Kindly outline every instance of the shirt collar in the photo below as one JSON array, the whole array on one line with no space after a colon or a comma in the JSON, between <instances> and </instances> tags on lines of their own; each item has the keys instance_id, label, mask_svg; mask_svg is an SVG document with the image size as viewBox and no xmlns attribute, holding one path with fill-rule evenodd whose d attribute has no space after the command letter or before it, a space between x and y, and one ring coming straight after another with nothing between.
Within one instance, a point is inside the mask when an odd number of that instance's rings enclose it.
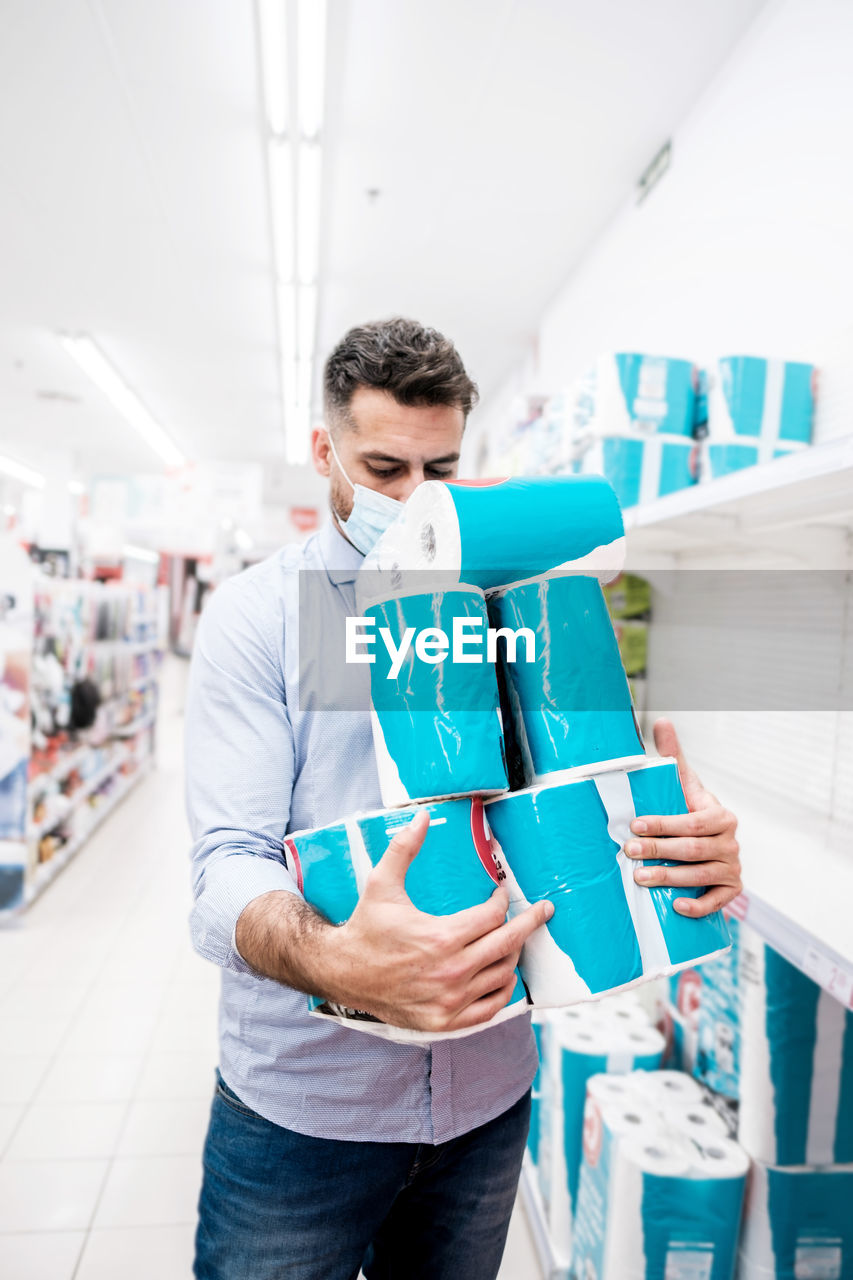
<instances>
[{"instance_id":1,"label":"shirt collar","mask_svg":"<svg viewBox=\"0 0 853 1280\"><path fill-rule=\"evenodd\" d=\"M323 524L317 536L317 543L324 566L331 581L336 584L354 582L365 557L340 533L330 515Z\"/></svg>"}]
</instances>

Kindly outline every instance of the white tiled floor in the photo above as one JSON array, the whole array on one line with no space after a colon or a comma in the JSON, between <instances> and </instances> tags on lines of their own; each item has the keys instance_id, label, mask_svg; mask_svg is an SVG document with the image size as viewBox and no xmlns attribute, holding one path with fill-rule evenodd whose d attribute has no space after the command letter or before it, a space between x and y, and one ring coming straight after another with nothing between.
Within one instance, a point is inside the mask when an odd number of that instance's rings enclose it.
<instances>
[{"instance_id":1,"label":"white tiled floor","mask_svg":"<svg viewBox=\"0 0 853 1280\"><path fill-rule=\"evenodd\" d=\"M189 899L180 756L184 664L172 659L164 671L157 769L130 794L17 925L0 929L0 1277L11 1280L191 1280L193 1230L216 1053L217 971L192 953L186 932ZM516 1210L500 1280L532 1280L540 1275L521 1209Z\"/></svg>"}]
</instances>

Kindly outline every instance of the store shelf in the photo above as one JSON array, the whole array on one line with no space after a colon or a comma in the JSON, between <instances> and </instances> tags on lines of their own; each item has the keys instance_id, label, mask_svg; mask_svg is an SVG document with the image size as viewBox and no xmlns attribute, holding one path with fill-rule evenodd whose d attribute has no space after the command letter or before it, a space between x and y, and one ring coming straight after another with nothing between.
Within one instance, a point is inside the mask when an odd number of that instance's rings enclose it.
<instances>
[{"instance_id":1,"label":"store shelf","mask_svg":"<svg viewBox=\"0 0 853 1280\"><path fill-rule=\"evenodd\" d=\"M90 779L85 781L81 788L71 797L71 802L61 815L46 819L28 831L27 837L28 841L38 840L45 834L60 825L77 808L115 773L128 758L128 754L124 753L118 758L114 758Z\"/></svg>"},{"instance_id":2,"label":"store shelf","mask_svg":"<svg viewBox=\"0 0 853 1280\"><path fill-rule=\"evenodd\" d=\"M568 1268L555 1257L548 1230L544 1208L537 1181L536 1171L529 1153L525 1153L519 1188L526 1219L529 1226L541 1272L542 1280L568 1280L569 1274Z\"/></svg>"},{"instance_id":3,"label":"store shelf","mask_svg":"<svg viewBox=\"0 0 853 1280\"><path fill-rule=\"evenodd\" d=\"M156 718L156 712L152 711L146 713L128 724L124 725L116 726L111 735L116 738L125 738L133 736L142 731L154 723Z\"/></svg>"},{"instance_id":4,"label":"store shelf","mask_svg":"<svg viewBox=\"0 0 853 1280\"><path fill-rule=\"evenodd\" d=\"M840 545L853 520L853 436L844 436L761 465L752 466L713 481L677 491L651 503L627 509L624 513L628 552L632 567L640 568L647 561L656 562L661 555L684 556L707 547L761 546L762 533L768 534L768 546L777 545L794 531L801 541L803 525L816 526L829 551L835 541Z\"/></svg>"},{"instance_id":5,"label":"store shelf","mask_svg":"<svg viewBox=\"0 0 853 1280\"><path fill-rule=\"evenodd\" d=\"M32 777L29 784L31 788L35 790L38 783L52 780L61 781L85 758L90 749L88 743L76 748L60 759L51 769L43 771Z\"/></svg>"},{"instance_id":6,"label":"store shelf","mask_svg":"<svg viewBox=\"0 0 853 1280\"><path fill-rule=\"evenodd\" d=\"M768 943L848 1007L853 1008L853 930L850 913L853 900L853 859L848 828L821 816L814 810L744 786L743 781L719 774L708 782L712 789L737 816L745 890L730 908L737 918L747 921ZM711 771L701 769L707 782Z\"/></svg>"},{"instance_id":7,"label":"store shelf","mask_svg":"<svg viewBox=\"0 0 853 1280\"><path fill-rule=\"evenodd\" d=\"M28 906L69 862L95 830L150 770L153 765L153 756L149 756L103 806L96 813L93 821L84 832L64 846L53 858L37 867L29 883L25 896L24 907Z\"/></svg>"}]
</instances>

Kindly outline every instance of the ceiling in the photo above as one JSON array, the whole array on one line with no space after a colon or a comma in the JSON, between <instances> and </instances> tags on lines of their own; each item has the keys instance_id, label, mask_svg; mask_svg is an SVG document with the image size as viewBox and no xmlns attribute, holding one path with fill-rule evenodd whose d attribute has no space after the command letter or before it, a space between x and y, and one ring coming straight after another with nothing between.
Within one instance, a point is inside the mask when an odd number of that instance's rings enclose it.
<instances>
[{"instance_id":1,"label":"ceiling","mask_svg":"<svg viewBox=\"0 0 853 1280\"><path fill-rule=\"evenodd\" d=\"M157 470L157 460L71 362L54 336L60 330L91 333L189 459L281 461L283 444L255 11L249 0L1 0L0 16L0 451L43 470L68 454L79 474ZM318 355L321 360L349 324L393 313L411 314L453 336L486 398L532 347L540 312L626 197L640 172L705 88L761 6L759 0L443 0L330 0Z\"/></svg>"}]
</instances>

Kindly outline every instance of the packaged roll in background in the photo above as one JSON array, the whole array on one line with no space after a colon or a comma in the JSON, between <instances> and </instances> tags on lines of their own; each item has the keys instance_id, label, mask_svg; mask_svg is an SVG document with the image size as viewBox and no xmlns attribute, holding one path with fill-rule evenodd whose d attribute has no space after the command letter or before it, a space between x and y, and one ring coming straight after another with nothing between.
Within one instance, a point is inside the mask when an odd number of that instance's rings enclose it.
<instances>
[{"instance_id":1,"label":"packaged roll in background","mask_svg":"<svg viewBox=\"0 0 853 1280\"><path fill-rule=\"evenodd\" d=\"M621 851L631 837L630 823L637 814L671 814L687 811L674 760L659 759L629 770L617 770L571 781L534 786L487 803L486 816L506 877L511 917L535 901L548 897L556 907L552 918L528 940L522 952L521 971L534 1005L557 1007L572 1004L712 957L729 945L727 928L720 912L697 920L677 914L671 905L675 897L700 891L668 888L645 889L634 881L634 862Z\"/></svg>"},{"instance_id":2,"label":"packaged roll in background","mask_svg":"<svg viewBox=\"0 0 853 1280\"><path fill-rule=\"evenodd\" d=\"M638 353L606 353L597 358L592 384L592 407L589 426L594 433L648 436L659 433L690 438L693 433L698 370L690 360Z\"/></svg>"},{"instance_id":3,"label":"packaged roll in background","mask_svg":"<svg viewBox=\"0 0 853 1280\"><path fill-rule=\"evenodd\" d=\"M590 1095L585 1109L583 1155L573 1241L572 1272L574 1276L612 1280L732 1280L748 1160L745 1152L725 1137L714 1134L702 1146L678 1130L639 1094L627 1103L603 1102L596 1095L597 1077L590 1082Z\"/></svg>"},{"instance_id":4,"label":"packaged roll in background","mask_svg":"<svg viewBox=\"0 0 853 1280\"><path fill-rule=\"evenodd\" d=\"M706 964L700 969L688 967L669 977L663 984L659 995L656 1022L666 1041L665 1063L674 1070L693 1073L698 1046L698 1026L701 995L702 977Z\"/></svg>"},{"instance_id":5,"label":"packaged roll in background","mask_svg":"<svg viewBox=\"0 0 853 1280\"><path fill-rule=\"evenodd\" d=\"M446 590L398 596L364 605L364 616L374 621L374 661L370 667L373 734L382 799L388 807L417 800L476 793L493 794L508 787L495 664L485 659L488 621L484 595L478 588L461 585Z\"/></svg>"},{"instance_id":6,"label":"packaged roll in background","mask_svg":"<svg viewBox=\"0 0 853 1280\"><path fill-rule=\"evenodd\" d=\"M550 1149L549 1230L556 1254L568 1264L571 1245L571 1226L576 1204L582 1152L583 1118L587 1083L591 1076L606 1072L616 1075L636 1071L650 1071L659 1066L663 1047L662 1037L650 1024L637 1004L635 1017L623 1009L602 1009L598 1003L550 1014L547 1068L550 1074L551 1120Z\"/></svg>"},{"instance_id":7,"label":"packaged roll in background","mask_svg":"<svg viewBox=\"0 0 853 1280\"><path fill-rule=\"evenodd\" d=\"M306 900L335 924L343 923L353 912L371 869L379 862L394 834L410 822L417 809L358 814L330 827L288 834L284 843L284 858ZM485 829L481 801L468 798L426 805L431 819L421 848L406 875L405 889L416 908L433 915L446 915L487 901L500 881ZM362 1011L347 1009L319 996L309 998L309 1007L314 1015L401 1043L420 1043L472 1034L506 1019L527 1012L529 1006L522 982L518 978L512 1000L487 1024L460 1031L434 1033L393 1027Z\"/></svg>"},{"instance_id":8,"label":"packaged roll in background","mask_svg":"<svg viewBox=\"0 0 853 1280\"><path fill-rule=\"evenodd\" d=\"M739 1097L740 1024L739 1019L738 980L740 927L736 917L726 917L732 944L731 951L702 967L699 997L696 1054L693 1068L695 1076L716 1093L733 1100Z\"/></svg>"},{"instance_id":9,"label":"packaged roll in background","mask_svg":"<svg viewBox=\"0 0 853 1280\"><path fill-rule=\"evenodd\" d=\"M853 1165L823 1169L774 1167L754 1161L750 1173L739 1253L738 1280L853 1280Z\"/></svg>"},{"instance_id":10,"label":"packaged roll in background","mask_svg":"<svg viewBox=\"0 0 853 1280\"><path fill-rule=\"evenodd\" d=\"M619 648L600 583L592 576L555 574L511 587L490 596L488 611L494 629L505 630L511 641L499 635L498 652L509 690L515 736L521 746L530 779L542 779L553 773L645 753ZM522 628L531 631L535 639L534 660L522 660L516 635Z\"/></svg>"},{"instance_id":11,"label":"packaged roll in background","mask_svg":"<svg viewBox=\"0 0 853 1280\"><path fill-rule=\"evenodd\" d=\"M755 1159L774 1165L824 1165L853 1163L853 1013L775 951L745 925L740 926L739 987L741 1026L739 1141Z\"/></svg>"},{"instance_id":12,"label":"packaged roll in background","mask_svg":"<svg viewBox=\"0 0 853 1280\"><path fill-rule=\"evenodd\" d=\"M407 581L417 591L426 574L441 574L441 586L448 578L489 590L560 567L600 576L605 582L617 574L624 563L624 528L618 502L610 485L601 477L565 476L541 476L471 482L426 481L416 488L397 519L366 558L361 572L376 581L388 576L392 590L404 589Z\"/></svg>"},{"instance_id":13,"label":"packaged roll in background","mask_svg":"<svg viewBox=\"0 0 853 1280\"><path fill-rule=\"evenodd\" d=\"M643 438L634 436L608 434L595 437L582 458L582 475L603 475L613 487L621 506L625 509L654 501L669 494L696 484L699 476L699 451L695 441L684 436L670 435L654 435Z\"/></svg>"},{"instance_id":14,"label":"packaged roll in background","mask_svg":"<svg viewBox=\"0 0 853 1280\"><path fill-rule=\"evenodd\" d=\"M816 372L810 364L747 356L722 357L709 372L710 380L707 457L712 478L746 466L762 463L807 446L811 440L815 396Z\"/></svg>"}]
</instances>

